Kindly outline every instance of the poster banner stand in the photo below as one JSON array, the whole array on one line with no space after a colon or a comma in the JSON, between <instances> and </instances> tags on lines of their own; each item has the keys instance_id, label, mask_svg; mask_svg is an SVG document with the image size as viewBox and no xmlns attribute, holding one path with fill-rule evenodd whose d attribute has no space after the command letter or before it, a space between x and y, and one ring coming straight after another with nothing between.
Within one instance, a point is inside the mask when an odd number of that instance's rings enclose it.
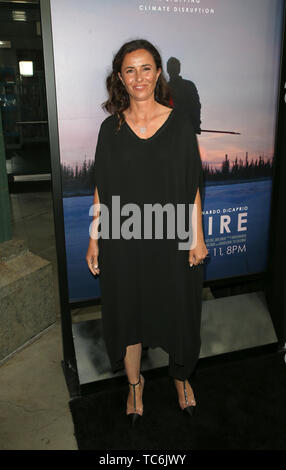
<instances>
[{"instance_id":1,"label":"poster banner stand","mask_svg":"<svg viewBox=\"0 0 286 470\"><path fill-rule=\"evenodd\" d=\"M49 130L52 176L52 189L57 258L60 300L63 353L62 366L70 396L74 398L78 396L114 386L114 383L126 383L126 378L124 370L115 376L110 372L101 329L101 320L72 324L71 309L79 306L94 305L100 303L100 299L94 299L88 302L69 303L66 251L60 158L58 122L51 15L50 0L40 0L45 69L46 90L47 94ZM269 270L265 273L206 282L204 286L234 286L240 282L260 281L265 288L267 303L275 331L269 339L267 344L236 350L226 353L200 358L199 365L212 364L223 361L276 351L280 352L285 351L286 332L285 279L286 268L285 249L281 253L282 243L282 234L280 228L280 238L277 245L278 221L278 214L280 206L280 217L284 213L282 203L286 199L285 186L286 173L285 169L286 161L281 158L285 155L285 143L283 139L283 133L286 123L285 115L284 86L286 82L285 65L285 1L284 4L283 53L281 61L280 76L279 110L277 119L276 140L276 162L273 180L272 215L270 230ZM157 357L157 350L150 359L146 360L145 369L146 377L154 377L166 374L167 367L158 365L165 360L163 356ZM87 365L91 357L95 361L95 354L97 369L94 376L89 378L83 378L85 372L88 377ZM254 300L259 304L259 295ZM220 298L210 302L219 302ZM143 362L145 350L142 354Z\"/></svg>"}]
</instances>

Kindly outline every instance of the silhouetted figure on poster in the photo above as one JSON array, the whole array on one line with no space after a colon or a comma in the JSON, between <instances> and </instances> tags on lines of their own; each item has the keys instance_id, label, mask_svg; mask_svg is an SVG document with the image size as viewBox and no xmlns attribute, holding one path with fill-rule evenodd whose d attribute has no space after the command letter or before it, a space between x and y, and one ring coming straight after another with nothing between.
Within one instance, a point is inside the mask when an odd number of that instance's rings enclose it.
<instances>
[{"instance_id":1,"label":"silhouetted figure on poster","mask_svg":"<svg viewBox=\"0 0 286 470\"><path fill-rule=\"evenodd\" d=\"M184 79L179 75L180 71L180 62L176 57L171 57L167 62L167 71L169 75L170 79L168 83L171 89L173 102L175 107L182 110L189 114L195 130L196 134L201 134L201 105L198 92L196 86L192 81Z\"/></svg>"}]
</instances>

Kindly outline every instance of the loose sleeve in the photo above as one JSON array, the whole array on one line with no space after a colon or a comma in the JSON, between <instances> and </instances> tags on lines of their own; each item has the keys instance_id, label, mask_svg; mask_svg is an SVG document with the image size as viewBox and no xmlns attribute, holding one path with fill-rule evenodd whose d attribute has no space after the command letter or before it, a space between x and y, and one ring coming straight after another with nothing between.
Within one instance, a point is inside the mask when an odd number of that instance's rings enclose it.
<instances>
[{"instance_id":1,"label":"loose sleeve","mask_svg":"<svg viewBox=\"0 0 286 470\"><path fill-rule=\"evenodd\" d=\"M98 191L101 186L103 179L104 159L105 160L104 156L106 152L105 136L103 124L101 124L100 129L98 135L97 143L95 152L94 163L94 178L95 188L98 187Z\"/></svg>"},{"instance_id":2,"label":"loose sleeve","mask_svg":"<svg viewBox=\"0 0 286 470\"><path fill-rule=\"evenodd\" d=\"M204 195L204 188L203 171L202 164L198 142L197 136L195 132L192 124L190 120L186 124L186 128L185 138L187 141L187 182L189 202L191 204L193 204L195 200L198 187L200 193L201 201L203 201Z\"/></svg>"}]
</instances>

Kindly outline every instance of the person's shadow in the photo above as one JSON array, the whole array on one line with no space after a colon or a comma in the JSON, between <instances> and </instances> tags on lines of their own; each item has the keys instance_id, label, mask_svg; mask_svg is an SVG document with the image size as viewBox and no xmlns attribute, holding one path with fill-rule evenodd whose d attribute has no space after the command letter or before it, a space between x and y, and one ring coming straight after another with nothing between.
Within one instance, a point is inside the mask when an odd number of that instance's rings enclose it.
<instances>
[{"instance_id":1,"label":"person's shadow","mask_svg":"<svg viewBox=\"0 0 286 470\"><path fill-rule=\"evenodd\" d=\"M168 83L171 89L172 98L174 106L174 108L180 109L185 112L190 116L194 129L197 134L201 134L201 105L199 97L198 91L195 85L192 81L184 79L179 75L180 71L180 61L174 57L170 57L167 62L167 71L170 78Z\"/></svg>"}]
</instances>

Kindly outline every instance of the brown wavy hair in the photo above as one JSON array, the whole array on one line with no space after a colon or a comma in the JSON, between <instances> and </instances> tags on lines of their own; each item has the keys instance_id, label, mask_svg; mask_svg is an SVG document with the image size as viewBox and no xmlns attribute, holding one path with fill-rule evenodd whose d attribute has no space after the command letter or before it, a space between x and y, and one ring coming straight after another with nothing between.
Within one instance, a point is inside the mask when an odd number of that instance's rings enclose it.
<instances>
[{"instance_id":1,"label":"brown wavy hair","mask_svg":"<svg viewBox=\"0 0 286 470\"><path fill-rule=\"evenodd\" d=\"M126 90L119 77L117 72L121 72L122 63L126 54L139 49L144 49L151 53L154 59L157 70L161 67L161 72L157 81L154 93L154 97L156 101L171 108L173 107L170 103L171 95L171 91L163 72L162 61L161 57L158 51L149 41L142 39L136 39L123 44L119 50L114 56L112 64L112 72L106 77L106 85L108 93L108 99L102 104L102 108L112 114L116 114L119 120L118 131L125 120L123 112L125 110L129 107L130 102L129 95Z\"/></svg>"}]
</instances>

